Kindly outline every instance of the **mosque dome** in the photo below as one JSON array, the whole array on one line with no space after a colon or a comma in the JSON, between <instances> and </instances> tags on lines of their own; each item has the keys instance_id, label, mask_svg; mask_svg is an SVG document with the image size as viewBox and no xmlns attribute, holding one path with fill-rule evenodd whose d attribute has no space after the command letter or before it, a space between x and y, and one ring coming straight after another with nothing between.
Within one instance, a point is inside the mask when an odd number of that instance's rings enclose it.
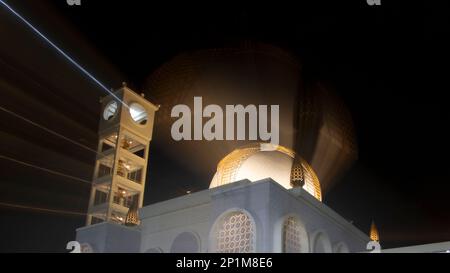
<instances>
[{"instance_id":1,"label":"mosque dome","mask_svg":"<svg viewBox=\"0 0 450 273\"><path fill-rule=\"evenodd\" d=\"M216 187L242 180L247 179L253 182L266 178L270 178L285 188L290 189L294 187L291 182L291 170L294 160L295 154L292 150L282 146L274 146L270 144L262 144L256 143L236 149L222 159L217 166L217 170L210 184L210 188ZM297 175L301 177L304 182L302 188L321 202L322 197L320 183L316 174L312 168L305 160L301 159L299 164L294 167ZM271 145L268 150L266 145Z\"/></svg>"}]
</instances>

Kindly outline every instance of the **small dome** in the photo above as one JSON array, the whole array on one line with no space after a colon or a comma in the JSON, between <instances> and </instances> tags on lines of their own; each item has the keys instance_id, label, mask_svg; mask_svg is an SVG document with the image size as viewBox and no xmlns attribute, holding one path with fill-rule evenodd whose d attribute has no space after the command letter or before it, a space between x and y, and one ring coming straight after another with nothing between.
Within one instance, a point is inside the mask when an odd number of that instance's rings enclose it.
<instances>
[{"instance_id":1,"label":"small dome","mask_svg":"<svg viewBox=\"0 0 450 273\"><path fill-rule=\"evenodd\" d=\"M282 146L276 146L269 149L264 149L265 144L253 144L235 150L223 158L219 163L215 174L210 184L210 188L216 187L242 180L247 179L253 182L266 178L270 178L282 186L287 189L293 188L291 181L291 171L295 153L291 150ZM314 171L311 167L305 160L301 159L299 164L294 167L294 174L302 174L304 183L303 188L309 193L321 202L321 192L320 183Z\"/></svg>"}]
</instances>

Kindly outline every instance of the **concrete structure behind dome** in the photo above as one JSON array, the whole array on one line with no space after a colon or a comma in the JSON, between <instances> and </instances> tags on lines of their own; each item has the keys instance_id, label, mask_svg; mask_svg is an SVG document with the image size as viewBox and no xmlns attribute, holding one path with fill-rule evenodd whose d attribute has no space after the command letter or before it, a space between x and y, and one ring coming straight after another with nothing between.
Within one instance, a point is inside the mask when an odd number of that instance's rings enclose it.
<instances>
[{"instance_id":1,"label":"concrete structure behind dome","mask_svg":"<svg viewBox=\"0 0 450 273\"><path fill-rule=\"evenodd\" d=\"M193 109L193 96L202 96L204 105L215 104L221 106L224 110L225 105L279 105L280 113L280 145L293 150L312 166L321 182L322 191L326 191L330 186L350 165L356 159L357 149L350 114L344 104L332 90L324 84L304 79L301 63L295 55L277 47L260 43L245 42L240 44L221 48L205 49L183 53L172 58L149 76L146 86L153 101L161 105L160 112L155 121L158 129L154 135L154 142L165 147L164 152L171 158L192 172L206 176L212 175L218 161L235 149L251 143L250 141L174 141L170 135L171 127L174 121L170 116L171 110L175 105L184 104ZM187 156L191 160L184 160Z\"/></svg>"}]
</instances>

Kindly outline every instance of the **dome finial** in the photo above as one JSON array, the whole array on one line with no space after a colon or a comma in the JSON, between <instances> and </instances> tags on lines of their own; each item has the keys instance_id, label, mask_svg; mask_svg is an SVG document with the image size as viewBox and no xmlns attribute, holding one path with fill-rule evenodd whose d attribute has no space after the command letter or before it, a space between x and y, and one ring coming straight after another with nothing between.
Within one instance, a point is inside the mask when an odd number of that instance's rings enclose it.
<instances>
[{"instance_id":1,"label":"dome finial","mask_svg":"<svg viewBox=\"0 0 450 273\"><path fill-rule=\"evenodd\" d=\"M373 241L379 242L379 235L378 230L375 224L374 220L372 220L370 231L370 239Z\"/></svg>"}]
</instances>

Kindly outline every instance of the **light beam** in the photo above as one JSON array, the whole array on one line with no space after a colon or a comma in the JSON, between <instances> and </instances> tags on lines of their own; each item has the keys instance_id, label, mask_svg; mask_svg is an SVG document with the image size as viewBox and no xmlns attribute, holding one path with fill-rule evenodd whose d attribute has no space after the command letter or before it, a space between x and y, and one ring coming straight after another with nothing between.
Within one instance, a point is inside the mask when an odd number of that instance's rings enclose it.
<instances>
[{"instance_id":1,"label":"light beam","mask_svg":"<svg viewBox=\"0 0 450 273\"><path fill-rule=\"evenodd\" d=\"M64 57L82 72L86 75L105 91L112 96L126 107L130 107L125 103L112 92L102 83L98 80L95 77L79 64L71 57L55 44L49 39L40 31L29 22L22 16L2 0L0 0L0 4L2 4L9 11L18 18L30 28L39 36Z\"/></svg>"}]
</instances>

